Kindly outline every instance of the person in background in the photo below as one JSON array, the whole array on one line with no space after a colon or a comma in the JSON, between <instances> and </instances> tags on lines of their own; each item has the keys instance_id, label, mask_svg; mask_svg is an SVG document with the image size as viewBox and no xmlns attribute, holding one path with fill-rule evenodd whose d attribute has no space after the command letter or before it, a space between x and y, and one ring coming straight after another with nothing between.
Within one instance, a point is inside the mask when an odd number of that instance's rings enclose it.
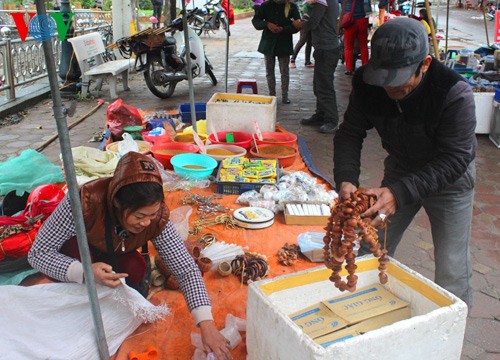
<instances>
[{"instance_id":1,"label":"person in background","mask_svg":"<svg viewBox=\"0 0 500 360\"><path fill-rule=\"evenodd\" d=\"M379 12L379 26L381 26L385 21L385 15L388 10L389 6L389 0L379 0L378 4Z\"/></svg>"},{"instance_id":2,"label":"person in background","mask_svg":"<svg viewBox=\"0 0 500 360\"><path fill-rule=\"evenodd\" d=\"M79 193L91 257L93 274L97 284L114 288L122 285L121 279L125 278L127 284L137 290L147 273L146 264L143 255L136 251L150 240L166 265L171 270L183 293L196 325L201 329L202 340L206 350L214 352L219 360L231 359L230 344L216 328L212 317L210 301L198 267L189 253L169 218L169 211L164 202L164 196L161 176L157 166L148 156L134 152L129 152L121 158L112 177L99 179L86 183L79 189ZM71 199L67 194L40 229L28 254L28 260L31 266L45 275L62 282L74 282L82 284L84 280L83 270L76 238L75 222L71 207Z\"/></svg>"},{"instance_id":3,"label":"person in background","mask_svg":"<svg viewBox=\"0 0 500 360\"><path fill-rule=\"evenodd\" d=\"M226 15L226 17L228 20L228 24L230 25L234 25L235 21L234 14L234 9L231 3L226 0L222 0L221 2L221 6L224 10Z\"/></svg>"},{"instance_id":4,"label":"person in background","mask_svg":"<svg viewBox=\"0 0 500 360\"><path fill-rule=\"evenodd\" d=\"M419 21L423 24L426 29L428 36L432 35L431 34L431 30L430 23L431 19L429 17L426 9L420 9L419 12L419 16L411 15L408 17L415 19ZM434 28L436 28L436 24L433 18L432 20Z\"/></svg>"},{"instance_id":5,"label":"person in background","mask_svg":"<svg viewBox=\"0 0 500 360\"><path fill-rule=\"evenodd\" d=\"M292 35L300 30L302 23L297 5L287 0L268 0L259 7L252 20L253 27L258 30L262 30L262 34L258 49L258 51L264 55L266 70L266 77L270 96L276 96L276 88L275 67L277 57L281 76L282 104L290 104L288 95L289 83L289 65L290 57L293 53L293 44Z\"/></svg>"},{"instance_id":6,"label":"person in background","mask_svg":"<svg viewBox=\"0 0 500 360\"><path fill-rule=\"evenodd\" d=\"M367 64L369 56L368 49L368 29L369 25L367 15L365 11L365 0L345 0L348 1L346 5L345 12L346 14L352 10L352 6L355 1L355 7L353 13L354 21L353 25L344 29L344 55L346 67L345 75L352 75L355 68L354 53L355 43L357 39L361 56L362 65Z\"/></svg>"},{"instance_id":7,"label":"person in background","mask_svg":"<svg viewBox=\"0 0 500 360\"><path fill-rule=\"evenodd\" d=\"M315 112L311 117L302 119L300 124L308 126L320 126L319 131L323 133L335 133L337 129L339 121L338 110L334 85L334 75L339 59L339 48L340 44L337 30L338 26L339 8L338 0L317 0L314 6L308 21L304 21L303 27L311 31L314 50L313 56L315 61L313 84L313 90L316 97L316 107Z\"/></svg>"},{"instance_id":8,"label":"person in background","mask_svg":"<svg viewBox=\"0 0 500 360\"><path fill-rule=\"evenodd\" d=\"M378 201L362 215L368 217L376 216L371 225L378 226L383 222L387 228L378 232L382 243L387 242L388 254L392 257L405 231L419 210L423 207L430 221L434 248L435 270L435 282L466 302L470 310L472 306L472 293L471 284L472 268L469 248L474 192L475 173L476 125L474 97L469 84L457 73L428 54L428 36L422 24L409 18L401 17L390 20L376 30L371 40L371 56L367 65L360 68L354 74L349 104L342 123L334 138L334 178L340 198L346 198L359 187L361 149L368 130L375 128L388 155L384 161L384 174L381 187L365 190L367 194L376 195ZM369 253L369 249L363 247L358 254L363 255Z\"/></svg>"},{"instance_id":9,"label":"person in background","mask_svg":"<svg viewBox=\"0 0 500 360\"><path fill-rule=\"evenodd\" d=\"M253 6L254 12L256 13L258 8L264 3L264 0L253 0L254 5Z\"/></svg>"},{"instance_id":10,"label":"person in background","mask_svg":"<svg viewBox=\"0 0 500 360\"><path fill-rule=\"evenodd\" d=\"M290 68L296 68L295 61L298 54L303 46L306 45L305 54L305 67L314 67L314 64L310 61L311 57L312 47L312 38L310 30L306 31L303 27L300 31L300 36L299 40L295 46L293 55L290 60ZM315 0L304 0L302 7L302 18L305 22L309 19L310 13L315 2Z\"/></svg>"},{"instance_id":11,"label":"person in background","mask_svg":"<svg viewBox=\"0 0 500 360\"><path fill-rule=\"evenodd\" d=\"M161 19L162 13L163 4L163 0L151 0L153 7L153 15L157 20L157 22L155 22L152 24L153 28L159 28L160 26Z\"/></svg>"}]
</instances>

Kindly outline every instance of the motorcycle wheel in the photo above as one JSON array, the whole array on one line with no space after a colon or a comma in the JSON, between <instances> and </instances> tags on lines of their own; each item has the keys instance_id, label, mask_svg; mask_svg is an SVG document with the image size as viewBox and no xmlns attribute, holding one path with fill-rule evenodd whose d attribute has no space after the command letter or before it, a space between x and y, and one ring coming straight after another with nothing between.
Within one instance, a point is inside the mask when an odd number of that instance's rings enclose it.
<instances>
[{"instance_id":1,"label":"motorcycle wheel","mask_svg":"<svg viewBox=\"0 0 500 360\"><path fill-rule=\"evenodd\" d=\"M209 63L207 62L205 62L205 71L207 75L208 75L211 80L213 86L217 85L218 82L213 72Z\"/></svg>"},{"instance_id":2,"label":"motorcycle wheel","mask_svg":"<svg viewBox=\"0 0 500 360\"><path fill-rule=\"evenodd\" d=\"M227 33L228 29L228 25L227 18L222 18L221 21L222 27Z\"/></svg>"},{"instance_id":3,"label":"motorcycle wheel","mask_svg":"<svg viewBox=\"0 0 500 360\"><path fill-rule=\"evenodd\" d=\"M204 22L203 22L197 18L192 18L188 23L198 36L202 36L201 35L203 31Z\"/></svg>"},{"instance_id":4,"label":"motorcycle wheel","mask_svg":"<svg viewBox=\"0 0 500 360\"><path fill-rule=\"evenodd\" d=\"M160 98L165 99L171 97L175 89L177 82L175 81L171 81L164 83L161 82L159 77L161 72L165 71L160 57L158 56L152 58L147 67L144 73L144 78L147 86L152 93L156 96Z\"/></svg>"}]
</instances>

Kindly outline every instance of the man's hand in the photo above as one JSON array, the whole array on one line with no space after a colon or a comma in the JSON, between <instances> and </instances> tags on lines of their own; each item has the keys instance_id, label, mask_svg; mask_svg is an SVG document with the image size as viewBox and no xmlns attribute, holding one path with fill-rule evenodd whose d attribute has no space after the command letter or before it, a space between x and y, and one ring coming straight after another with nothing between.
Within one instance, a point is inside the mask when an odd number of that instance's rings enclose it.
<instances>
[{"instance_id":1,"label":"man's hand","mask_svg":"<svg viewBox=\"0 0 500 360\"><path fill-rule=\"evenodd\" d=\"M113 273L112 268L110 265L102 262L92 263L92 270L94 274L95 282L101 285L107 286L113 288L115 288L122 284L120 279L129 276L125 273Z\"/></svg>"},{"instance_id":2,"label":"man's hand","mask_svg":"<svg viewBox=\"0 0 500 360\"><path fill-rule=\"evenodd\" d=\"M349 182L342 182L340 185L339 197L341 200L349 198L351 194L357 190L357 187L353 184Z\"/></svg>"},{"instance_id":3,"label":"man's hand","mask_svg":"<svg viewBox=\"0 0 500 360\"><path fill-rule=\"evenodd\" d=\"M283 29L282 27L270 22L267 22L267 27L271 32L276 33L280 33Z\"/></svg>"},{"instance_id":4,"label":"man's hand","mask_svg":"<svg viewBox=\"0 0 500 360\"><path fill-rule=\"evenodd\" d=\"M364 191L365 194L370 195L375 195L377 199L376 203L365 212L360 215L370 217L378 212L378 216L374 218L371 224L372 226L377 227L383 224L387 217L395 213L397 208L396 200L393 194L389 188L385 187L379 188L368 189Z\"/></svg>"},{"instance_id":5,"label":"man's hand","mask_svg":"<svg viewBox=\"0 0 500 360\"><path fill-rule=\"evenodd\" d=\"M303 20L299 19L298 20L294 20L292 24L297 30L300 30L302 26Z\"/></svg>"},{"instance_id":6,"label":"man's hand","mask_svg":"<svg viewBox=\"0 0 500 360\"><path fill-rule=\"evenodd\" d=\"M207 353L212 352L216 355L218 360L232 359L231 348L230 342L219 332L215 325L213 321L209 320L205 320L207 321L202 321L198 324L201 330L201 336L203 344ZM224 359L223 353L226 357Z\"/></svg>"}]
</instances>

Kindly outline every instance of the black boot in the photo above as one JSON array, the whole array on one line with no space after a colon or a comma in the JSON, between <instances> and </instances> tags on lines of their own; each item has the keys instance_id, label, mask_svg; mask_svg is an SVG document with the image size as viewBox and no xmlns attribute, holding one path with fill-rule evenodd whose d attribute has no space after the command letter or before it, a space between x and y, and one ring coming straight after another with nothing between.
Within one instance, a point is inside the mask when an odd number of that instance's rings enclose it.
<instances>
[{"instance_id":1,"label":"black boot","mask_svg":"<svg viewBox=\"0 0 500 360\"><path fill-rule=\"evenodd\" d=\"M312 117L307 118L303 118L301 121L301 124L304 125L308 126L311 125L311 126L316 125L322 125L324 122L324 118L316 113L311 116Z\"/></svg>"}]
</instances>

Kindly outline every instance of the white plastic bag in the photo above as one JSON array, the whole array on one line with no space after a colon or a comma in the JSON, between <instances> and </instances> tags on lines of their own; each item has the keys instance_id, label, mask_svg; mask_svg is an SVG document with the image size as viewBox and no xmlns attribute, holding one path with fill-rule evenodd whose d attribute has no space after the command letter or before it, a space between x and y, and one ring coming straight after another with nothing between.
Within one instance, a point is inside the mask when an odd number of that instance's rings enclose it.
<instances>
[{"instance_id":1,"label":"white plastic bag","mask_svg":"<svg viewBox=\"0 0 500 360\"><path fill-rule=\"evenodd\" d=\"M137 143L132 137L129 133L124 133L123 136L123 140L118 143L118 152L120 157L124 156L126 154L131 151L138 152L139 148Z\"/></svg>"},{"instance_id":2,"label":"white plastic bag","mask_svg":"<svg viewBox=\"0 0 500 360\"><path fill-rule=\"evenodd\" d=\"M95 333L86 286L82 284L72 283L51 283L26 287L18 286L2 286L0 292L0 300L2 307L0 314L0 346L2 353L2 358L19 360L46 359L58 360L81 359L97 360L100 358L96 346ZM143 322L152 322L169 314L166 305L154 306L133 289L124 284L114 289L97 284L96 287L109 353L114 354L125 339L129 335ZM36 336L32 335L36 330Z\"/></svg>"}]
</instances>

